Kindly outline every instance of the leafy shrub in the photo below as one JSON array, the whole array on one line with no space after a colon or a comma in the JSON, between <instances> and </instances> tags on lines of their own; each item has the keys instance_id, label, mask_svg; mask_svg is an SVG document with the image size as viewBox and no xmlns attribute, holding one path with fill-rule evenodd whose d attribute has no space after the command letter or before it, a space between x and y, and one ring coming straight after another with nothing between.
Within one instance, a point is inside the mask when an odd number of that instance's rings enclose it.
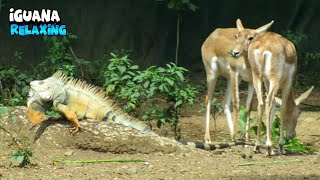
<instances>
[{"instance_id":1,"label":"leafy shrub","mask_svg":"<svg viewBox=\"0 0 320 180\"><path fill-rule=\"evenodd\" d=\"M137 74L139 72L137 71L139 67L136 65L131 65L132 61L128 58L128 54L121 57L120 58L117 54L111 53L111 58L109 59L109 63L106 67L102 75L103 79L105 79L104 84L106 88L106 92L108 96L113 96L123 104L126 111L129 112L137 108L137 106L139 103L139 98L141 95L142 86L134 82L133 79Z\"/></svg>"},{"instance_id":2,"label":"leafy shrub","mask_svg":"<svg viewBox=\"0 0 320 180\"><path fill-rule=\"evenodd\" d=\"M0 67L0 92L1 98L0 103L6 105L15 106L20 105L24 105L26 102L26 97L28 93L29 89L29 84L31 81L31 77L21 72L15 68L14 67L9 69L4 69Z\"/></svg>"},{"instance_id":3,"label":"leafy shrub","mask_svg":"<svg viewBox=\"0 0 320 180\"><path fill-rule=\"evenodd\" d=\"M110 62L106 67L102 75L105 80L104 84L107 94L112 96L117 100L124 105L124 109L128 112L135 110L140 107L142 101L159 97L165 101L165 107L160 107L156 105L147 109L142 117L143 120L147 120L155 122L159 128L166 123L170 123L177 136L178 130L177 128L179 120L179 110L184 103L193 104L196 92L196 89L187 84L187 81L184 74L187 70L172 63L166 65L166 67L160 67L152 66L145 70L139 72L139 66L130 64L133 62L128 57L128 55L120 56L111 52Z\"/></svg>"},{"instance_id":4,"label":"leafy shrub","mask_svg":"<svg viewBox=\"0 0 320 180\"><path fill-rule=\"evenodd\" d=\"M35 69L36 78L41 79L46 78L50 76L58 70L65 71L66 75L74 77L74 76L83 78L87 78L88 81L88 76L85 76L90 69L91 68L84 68L84 66L88 66L90 62L84 59L80 59L76 57L71 46L71 42L79 38L71 33L68 33L67 36L59 37L56 36L44 37L44 41L47 46L48 50L48 54L44 57L44 61L38 65Z\"/></svg>"},{"instance_id":5,"label":"leafy shrub","mask_svg":"<svg viewBox=\"0 0 320 180\"><path fill-rule=\"evenodd\" d=\"M288 139L284 137L285 142L284 146L287 151L300 153L313 154L315 151L315 149L313 149L302 144L299 140L300 139ZM272 138L272 142L275 144L277 144L279 140L280 134L280 126L281 120L280 118L276 113L274 119L272 126L271 134ZM262 123L261 130L261 136L264 137L266 136L266 126L263 121ZM257 136L257 131L258 127L256 126L252 126L248 131L254 132ZM242 118L239 120L243 122L239 124L241 127L245 127L246 123L243 123L244 119L247 119L242 117ZM246 112L246 108L242 107L240 110L240 116ZM253 118L255 119L251 119L251 121L258 121L258 118ZM243 133L243 131L242 130L241 134L245 134L245 128Z\"/></svg>"},{"instance_id":6,"label":"leafy shrub","mask_svg":"<svg viewBox=\"0 0 320 180\"><path fill-rule=\"evenodd\" d=\"M176 135L176 139L180 139L180 135L178 127L179 121L179 111L183 104L193 104L195 96L197 92L195 88L190 86L184 76L184 74L187 70L181 67L177 67L174 63L166 64L167 67L165 68L153 66L144 71L140 72L134 79L139 83L143 84L144 88L146 88L146 95L149 99L154 96L158 96L162 97L166 102L167 106L161 110L156 106L152 107L143 117L144 120L151 120L156 123L159 128L165 123L169 123L172 125L172 129Z\"/></svg>"}]
</instances>

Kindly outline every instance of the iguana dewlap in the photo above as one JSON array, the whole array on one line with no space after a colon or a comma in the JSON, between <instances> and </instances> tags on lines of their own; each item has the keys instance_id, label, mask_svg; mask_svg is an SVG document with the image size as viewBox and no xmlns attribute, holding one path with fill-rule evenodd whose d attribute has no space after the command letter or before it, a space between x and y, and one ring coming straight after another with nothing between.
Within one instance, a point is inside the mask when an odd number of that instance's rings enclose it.
<instances>
[{"instance_id":1,"label":"iguana dewlap","mask_svg":"<svg viewBox=\"0 0 320 180\"><path fill-rule=\"evenodd\" d=\"M138 120L127 115L118 108L112 100L108 99L103 91L99 90L99 88L77 79L69 78L60 71L58 71L52 76L43 80L35 80L30 83L30 90L27 105L28 106L27 115L28 119L35 125L41 123L44 119L44 114L47 109L53 106L54 109L65 116L74 126L69 130L73 134L79 131L80 126L78 119L84 119L111 120L117 123L143 131L150 131L149 126Z\"/></svg>"}]
</instances>

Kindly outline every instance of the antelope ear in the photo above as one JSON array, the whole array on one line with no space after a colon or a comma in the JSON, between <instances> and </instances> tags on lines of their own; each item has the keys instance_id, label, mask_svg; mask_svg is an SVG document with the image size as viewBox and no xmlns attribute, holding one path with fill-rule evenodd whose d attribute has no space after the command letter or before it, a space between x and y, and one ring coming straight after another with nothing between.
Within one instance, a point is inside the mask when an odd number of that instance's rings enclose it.
<instances>
[{"instance_id":1,"label":"antelope ear","mask_svg":"<svg viewBox=\"0 0 320 180\"><path fill-rule=\"evenodd\" d=\"M258 32L258 34L264 32L265 32L270 28L274 21L272 20L271 22L263 26L262 26L255 30L257 34Z\"/></svg>"},{"instance_id":2,"label":"antelope ear","mask_svg":"<svg viewBox=\"0 0 320 180\"><path fill-rule=\"evenodd\" d=\"M244 29L244 28L240 19L237 19L236 24L239 31L245 30Z\"/></svg>"},{"instance_id":3,"label":"antelope ear","mask_svg":"<svg viewBox=\"0 0 320 180\"><path fill-rule=\"evenodd\" d=\"M299 96L295 101L295 102L297 106L302 102L309 96L312 91L314 87L313 85L311 88Z\"/></svg>"}]
</instances>

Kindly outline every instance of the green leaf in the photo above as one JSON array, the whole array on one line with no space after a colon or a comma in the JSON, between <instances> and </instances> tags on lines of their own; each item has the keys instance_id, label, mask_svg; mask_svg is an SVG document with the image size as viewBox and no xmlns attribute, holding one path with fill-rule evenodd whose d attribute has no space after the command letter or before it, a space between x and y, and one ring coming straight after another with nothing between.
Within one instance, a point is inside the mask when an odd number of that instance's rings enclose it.
<instances>
[{"instance_id":1,"label":"green leaf","mask_svg":"<svg viewBox=\"0 0 320 180\"><path fill-rule=\"evenodd\" d=\"M135 70L139 69L139 66L138 65L134 65L130 67L131 70Z\"/></svg>"},{"instance_id":2,"label":"green leaf","mask_svg":"<svg viewBox=\"0 0 320 180\"><path fill-rule=\"evenodd\" d=\"M140 118L145 121L149 118L149 115L145 115L147 114L144 115Z\"/></svg>"},{"instance_id":3,"label":"green leaf","mask_svg":"<svg viewBox=\"0 0 320 180\"><path fill-rule=\"evenodd\" d=\"M130 79L132 77L128 75L125 75L121 77L121 81L122 80Z\"/></svg>"},{"instance_id":4,"label":"green leaf","mask_svg":"<svg viewBox=\"0 0 320 180\"><path fill-rule=\"evenodd\" d=\"M168 8L171 9L175 8L175 3L172 1L171 0L168 4Z\"/></svg>"},{"instance_id":5,"label":"green leaf","mask_svg":"<svg viewBox=\"0 0 320 180\"><path fill-rule=\"evenodd\" d=\"M196 11L198 7L191 3L188 5L188 7L189 9L194 12Z\"/></svg>"},{"instance_id":6,"label":"green leaf","mask_svg":"<svg viewBox=\"0 0 320 180\"><path fill-rule=\"evenodd\" d=\"M143 85L144 88L148 88L149 84L150 86L150 81L147 80Z\"/></svg>"},{"instance_id":7,"label":"green leaf","mask_svg":"<svg viewBox=\"0 0 320 180\"><path fill-rule=\"evenodd\" d=\"M183 75L180 71L177 71L176 73L180 80L180 81L184 81L185 79Z\"/></svg>"},{"instance_id":8,"label":"green leaf","mask_svg":"<svg viewBox=\"0 0 320 180\"><path fill-rule=\"evenodd\" d=\"M168 78L164 78L164 80L170 84L172 87L174 85L174 81Z\"/></svg>"},{"instance_id":9,"label":"green leaf","mask_svg":"<svg viewBox=\"0 0 320 180\"><path fill-rule=\"evenodd\" d=\"M180 99L181 100L178 100L175 104L175 108L179 106L184 102Z\"/></svg>"},{"instance_id":10,"label":"green leaf","mask_svg":"<svg viewBox=\"0 0 320 180\"><path fill-rule=\"evenodd\" d=\"M162 124L165 124L166 121L165 118L161 118L160 121Z\"/></svg>"},{"instance_id":11,"label":"green leaf","mask_svg":"<svg viewBox=\"0 0 320 180\"><path fill-rule=\"evenodd\" d=\"M121 75L126 71L126 67L124 66L119 66L117 67Z\"/></svg>"},{"instance_id":12,"label":"green leaf","mask_svg":"<svg viewBox=\"0 0 320 180\"><path fill-rule=\"evenodd\" d=\"M107 95L114 91L115 89L115 85L108 85L106 89L106 93Z\"/></svg>"}]
</instances>

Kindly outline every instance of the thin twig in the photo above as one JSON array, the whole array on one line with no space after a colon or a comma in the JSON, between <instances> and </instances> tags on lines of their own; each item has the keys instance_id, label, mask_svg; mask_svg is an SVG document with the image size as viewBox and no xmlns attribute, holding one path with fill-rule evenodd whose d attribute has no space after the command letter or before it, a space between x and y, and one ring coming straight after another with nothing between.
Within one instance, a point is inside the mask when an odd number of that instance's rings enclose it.
<instances>
[{"instance_id":1,"label":"thin twig","mask_svg":"<svg viewBox=\"0 0 320 180\"><path fill-rule=\"evenodd\" d=\"M52 162L56 162L71 163L95 163L110 162L119 162L123 163L136 162L146 162L145 160L141 160L129 159L110 159L106 160L55 160Z\"/></svg>"},{"instance_id":2,"label":"thin twig","mask_svg":"<svg viewBox=\"0 0 320 180\"><path fill-rule=\"evenodd\" d=\"M296 160L280 161L272 161L256 162L244 163L237 165L240 166L247 166L258 165L273 164L279 164L286 163L301 162L305 162L302 160L296 159Z\"/></svg>"},{"instance_id":3,"label":"thin twig","mask_svg":"<svg viewBox=\"0 0 320 180\"><path fill-rule=\"evenodd\" d=\"M1 125L0 124L0 129L7 133L7 135L8 133L10 137L15 144L20 147L21 145L20 141L11 134L13 133L10 132Z\"/></svg>"},{"instance_id":4,"label":"thin twig","mask_svg":"<svg viewBox=\"0 0 320 180\"><path fill-rule=\"evenodd\" d=\"M71 52L75 59L75 60L79 60L78 59L75 54L71 46L69 46L69 48ZM80 65L80 69L82 78L84 78L84 74L83 69L81 63Z\"/></svg>"}]
</instances>

